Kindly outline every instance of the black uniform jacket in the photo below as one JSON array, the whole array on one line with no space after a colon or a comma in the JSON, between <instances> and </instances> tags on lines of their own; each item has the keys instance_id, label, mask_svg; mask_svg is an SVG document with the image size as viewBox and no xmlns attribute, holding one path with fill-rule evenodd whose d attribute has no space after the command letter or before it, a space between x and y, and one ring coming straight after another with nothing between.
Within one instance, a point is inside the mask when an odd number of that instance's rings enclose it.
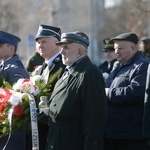
<instances>
[{"instance_id":1,"label":"black uniform jacket","mask_svg":"<svg viewBox=\"0 0 150 150\"><path fill-rule=\"evenodd\" d=\"M54 73L55 74L59 69L63 70L59 73L61 74L58 74L57 78L55 78L55 82L54 80L52 85L50 82L50 85L46 85L49 87L50 87L50 91L52 91L54 87L54 86L57 81L62 75L64 71L65 67L65 65L63 65L61 55L59 54L48 67L49 67L49 77L48 84L49 84L49 79L50 81ZM39 122L38 124L39 134L39 149L41 150L45 150L46 139L48 130L48 128L47 124L44 124Z\"/></svg>"},{"instance_id":2,"label":"black uniform jacket","mask_svg":"<svg viewBox=\"0 0 150 150\"><path fill-rule=\"evenodd\" d=\"M102 63L99 67L99 69L100 69L102 73L106 73L105 72L109 74L110 74L111 70L112 71L114 63L118 60L116 59L115 59L111 61L109 69L108 66L108 62L106 61Z\"/></svg>"}]
</instances>

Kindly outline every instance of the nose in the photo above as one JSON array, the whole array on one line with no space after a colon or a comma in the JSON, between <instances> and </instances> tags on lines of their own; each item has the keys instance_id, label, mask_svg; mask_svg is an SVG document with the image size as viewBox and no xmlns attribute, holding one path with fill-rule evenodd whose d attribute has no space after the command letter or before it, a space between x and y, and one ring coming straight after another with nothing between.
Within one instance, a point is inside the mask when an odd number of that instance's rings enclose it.
<instances>
[{"instance_id":1,"label":"nose","mask_svg":"<svg viewBox=\"0 0 150 150\"><path fill-rule=\"evenodd\" d=\"M61 46L60 54L64 54L64 50Z\"/></svg>"},{"instance_id":2,"label":"nose","mask_svg":"<svg viewBox=\"0 0 150 150\"><path fill-rule=\"evenodd\" d=\"M41 42L38 46L39 46L40 49L42 46Z\"/></svg>"},{"instance_id":3,"label":"nose","mask_svg":"<svg viewBox=\"0 0 150 150\"><path fill-rule=\"evenodd\" d=\"M107 55L107 56L111 54L109 51L104 54Z\"/></svg>"},{"instance_id":4,"label":"nose","mask_svg":"<svg viewBox=\"0 0 150 150\"><path fill-rule=\"evenodd\" d=\"M116 48L115 51L116 54L119 53L119 49Z\"/></svg>"}]
</instances>

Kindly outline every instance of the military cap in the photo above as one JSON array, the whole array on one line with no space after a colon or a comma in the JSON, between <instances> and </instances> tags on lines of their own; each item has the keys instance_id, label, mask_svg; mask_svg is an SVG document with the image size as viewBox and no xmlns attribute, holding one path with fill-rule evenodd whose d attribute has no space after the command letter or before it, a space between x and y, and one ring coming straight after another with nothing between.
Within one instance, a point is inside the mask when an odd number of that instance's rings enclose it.
<instances>
[{"instance_id":1,"label":"military cap","mask_svg":"<svg viewBox=\"0 0 150 150\"><path fill-rule=\"evenodd\" d=\"M110 39L111 41L115 41L116 39L116 41L120 40L125 41L129 41L134 43L137 44L139 40L139 38L135 33L129 32L128 33L124 33Z\"/></svg>"},{"instance_id":2,"label":"military cap","mask_svg":"<svg viewBox=\"0 0 150 150\"><path fill-rule=\"evenodd\" d=\"M150 41L150 37L143 37L143 39L142 37L140 41L143 41L145 43L149 43Z\"/></svg>"},{"instance_id":3,"label":"military cap","mask_svg":"<svg viewBox=\"0 0 150 150\"><path fill-rule=\"evenodd\" d=\"M59 40L60 40L61 33L61 29L57 27L45 25L41 24L40 26L39 24L39 28L37 33L35 39L36 40L41 37L48 37L52 36Z\"/></svg>"},{"instance_id":4,"label":"military cap","mask_svg":"<svg viewBox=\"0 0 150 150\"><path fill-rule=\"evenodd\" d=\"M104 46L103 52L108 51L114 51L115 50L114 47L114 42L109 40L111 39L109 38L107 38L103 40Z\"/></svg>"},{"instance_id":5,"label":"military cap","mask_svg":"<svg viewBox=\"0 0 150 150\"><path fill-rule=\"evenodd\" d=\"M61 37L61 41L56 43L57 45L66 44L73 43L77 43L82 45L86 47L90 46L89 45L89 40L87 36L82 36L85 35L83 32L77 32L79 31L75 32L71 32L63 33Z\"/></svg>"},{"instance_id":6,"label":"military cap","mask_svg":"<svg viewBox=\"0 0 150 150\"><path fill-rule=\"evenodd\" d=\"M12 45L17 46L18 44L21 40L20 38L14 35L9 33L2 30L0 30L0 44L2 44L7 43Z\"/></svg>"}]
</instances>

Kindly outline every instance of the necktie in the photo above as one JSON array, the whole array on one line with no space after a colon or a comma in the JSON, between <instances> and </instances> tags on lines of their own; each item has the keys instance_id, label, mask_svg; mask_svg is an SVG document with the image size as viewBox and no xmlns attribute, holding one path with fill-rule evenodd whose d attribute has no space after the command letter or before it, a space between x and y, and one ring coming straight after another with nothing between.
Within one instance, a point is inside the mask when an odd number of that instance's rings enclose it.
<instances>
[{"instance_id":1,"label":"necktie","mask_svg":"<svg viewBox=\"0 0 150 150\"><path fill-rule=\"evenodd\" d=\"M44 70L47 66L48 65L44 62L42 65L42 67L41 74L42 74Z\"/></svg>"},{"instance_id":2,"label":"necktie","mask_svg":"<svg viewBox=\"0 0 150 150\"><path fill-rule=\"evenodd\" d=\"M43 71L47 66L47 64L45 62L43 65Z\"/></svg>"},{"instance_id":3,"label":"necktie","mask_svg":"<svg viewBox=\"0 0 150 150\"><path fill-rule=\"evenodd\" d=\"M2 63L0 63L0 72L4 71L3 70L4 64Z\"/></svg>"}]
</instances>

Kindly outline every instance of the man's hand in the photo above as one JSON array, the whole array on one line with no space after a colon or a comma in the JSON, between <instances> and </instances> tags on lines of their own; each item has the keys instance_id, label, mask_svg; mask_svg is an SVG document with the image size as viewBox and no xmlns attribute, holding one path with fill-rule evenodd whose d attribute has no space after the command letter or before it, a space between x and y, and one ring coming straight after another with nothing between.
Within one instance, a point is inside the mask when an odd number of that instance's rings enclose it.
<instances>
[{"instance_id":1,"label":"man's hand","mask_svg":"<svg viewBox=\"0 0 150 150\"><path fill-rule=\"evenodd\" d=\"M50 117L45 114L43 113L45 112L39 112L41 113L37 113L37 118L38 122L45 124L49 123L48 122L48 118Z\"/></svg>"}]
</instances>

